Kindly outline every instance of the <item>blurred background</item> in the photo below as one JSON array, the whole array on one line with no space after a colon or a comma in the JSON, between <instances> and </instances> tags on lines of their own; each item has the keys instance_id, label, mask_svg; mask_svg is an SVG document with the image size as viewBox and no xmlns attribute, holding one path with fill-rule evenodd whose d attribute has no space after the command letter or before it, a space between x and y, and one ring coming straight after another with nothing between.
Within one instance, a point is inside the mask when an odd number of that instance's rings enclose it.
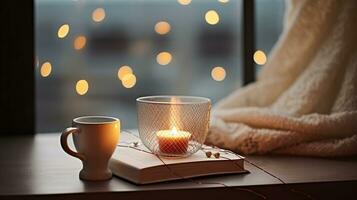
<instances>
[{"instance_id":1,"label":"blurred background","mask_svg":"<svg viewBox=\"0 0 357 200\"><path fill-rule=\"evenodd\" d=\"M165 94L202 96L210 98L214 103L241 86L242 44L242 0L35 0L36 69L36 132L57 132L71 125L71 119L83 115L108 115L120 118L123 129L136 128L136 98L140 96ZM282 22L285 4L283 0L255 0L255 31L256 51L253 58L256 64L257 73L266 63L268 55L282 30Z\"/></svg>"}]
</instances>

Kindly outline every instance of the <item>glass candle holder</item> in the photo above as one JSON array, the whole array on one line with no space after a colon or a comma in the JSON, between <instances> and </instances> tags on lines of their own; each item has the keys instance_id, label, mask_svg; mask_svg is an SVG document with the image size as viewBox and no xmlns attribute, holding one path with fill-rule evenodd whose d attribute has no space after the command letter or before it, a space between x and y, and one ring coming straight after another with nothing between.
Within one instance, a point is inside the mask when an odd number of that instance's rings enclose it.
<instances>
[{"instance_id":1,"label":"glass candle holder","mask_svg":"<svg viewBox=\"0 0 357 200\"><path fill-rule=\"evenodd\" d=\"M201 97L183 96L149 96L137 98L139 134L144 145L155 154L162 156L177 157L185 157L191 155L200 149L206 138L208 132L211 106L211 102L209 99Z\"/></svg>"}]
</instances>

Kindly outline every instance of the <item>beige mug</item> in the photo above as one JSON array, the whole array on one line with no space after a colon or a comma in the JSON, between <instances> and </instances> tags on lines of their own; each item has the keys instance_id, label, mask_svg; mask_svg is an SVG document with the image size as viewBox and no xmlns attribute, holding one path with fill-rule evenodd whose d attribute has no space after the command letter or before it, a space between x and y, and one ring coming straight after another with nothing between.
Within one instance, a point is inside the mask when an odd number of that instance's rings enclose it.
<instances>
[{"instance_id":1,"label":"beige mug","mask_svg":"<svg viewBox=\"0 0 357 200\"><path fill-rule=\"evenodd\" d=\"M120 133L120 121L116 118L104 116L84 116L73 119L72 123L72 127L68 128L63 131L60 139L63 150L70 155L78 158L83 162L83 167L80 172L79 177L84 180L106 180L112 178L112 173L108 167L108 163L116 147ZM71 133L73 136L73 141L77 152L70 149L66 140Z\"/></svg>"}]
</instances>

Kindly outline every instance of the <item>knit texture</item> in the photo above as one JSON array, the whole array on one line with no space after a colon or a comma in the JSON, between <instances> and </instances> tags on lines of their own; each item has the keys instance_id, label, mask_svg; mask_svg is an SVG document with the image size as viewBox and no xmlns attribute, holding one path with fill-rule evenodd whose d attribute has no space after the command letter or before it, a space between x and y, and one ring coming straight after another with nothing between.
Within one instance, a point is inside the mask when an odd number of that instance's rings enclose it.
<instances>
[{"instance_id":1,"label":"knit texture","mask_svg":"<svg viewBox=\"0 0 357 200\"><path fill-rule=\"evenodd\" d=\"M278 41L269 56L268 62L262 69L256 82L237 90L216 104L213 110L210 130L206 142L218 146L246 154L261 154L272 153L315 156L340 156L357 155L357 34L357 0L293 0L288 3L286 11L283 31Z\"/></svg>"}]
</instances>

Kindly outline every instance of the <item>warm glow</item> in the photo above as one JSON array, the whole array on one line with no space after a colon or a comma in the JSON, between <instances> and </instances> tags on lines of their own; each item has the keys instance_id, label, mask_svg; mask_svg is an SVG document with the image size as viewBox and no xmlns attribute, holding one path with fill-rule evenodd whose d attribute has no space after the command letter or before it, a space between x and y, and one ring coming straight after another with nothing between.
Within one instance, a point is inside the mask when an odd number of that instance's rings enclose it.
<instances>
[{"instance_id":1,"label":"warm glow","mask_svg":"<svg viewBox=\"0 0 357 200\"><path fill-rule=\"evenodd\" d=\"M181 101L178 97L174 96L172 96L170 100L170 103L174 104L181 103Z\"/></svg>"},{"instance_id":2,"label":"warm glow","mask_svg":"<svg viewBox=\"0 0 357 200\"><path fill-rule=\"evenodd\" d=\"M157 132L156 133L160 151L163 153L174 154L183 154L187 152L189 141L191 137L191 133L184 131L178 130L174 127L173 129L169 130L161 130Z\"/></svg>"},{"instance_id":3,"label":"warm glow","mask_svg":"<svg viewBox=\"0 0 357 200\"><path fill-rule=\"evenodd\" d=\"M257 50L254 54L253 58L256 64L260 65L264 65L266 63L267 59L267 58L264 52L260 50Z\"/></svg>"},{"instance_id":4,"label":"warm glow","mask_svg":"<svg viewBox=\"0 0 357 200\"><path fill-rule=\"evenodd\" d=\"M226 72L224 68L222 67L216 66L218 67L214 67L211 72L211 77L212 75L213 80L217 81L221 81L225 79L226 75Z\"/></svg>"},{"instance_id":5,"label":"warm glow","mask_svg":"<svg viewBox=\"0 0 357 200\"><path fill-rule=\"evenodd\" d=\"M171 29L171 27L169 23L165 21L161 21L159 22L155 25L155 29L156 33L161 34L159 35L163 35L169 33Z\"/></svg>"},{"instance_id":6,"label":"warm glow","mask_svg":"<svg viewBox=\"0 0 357 200\"><path fill-rule=\"evenodd\" d=\"M176 127L173 127L172 132L171 130L171 134L176 135L177 135L178 132L177 131Z\"/></svg>"},{"instance_id":7,"label":"warm glow","mask_svg":"<svg viewBox=\"0 0 357 200\"><path fill-rule=\"evenodd\" d=\"M50 62L46 62L42 64L40 71L41 76L44 77L48 77L50 74L52 70L52 67Z\"/></svg>"},{"instance_id":8,"label":"warm glow","mask_svg":"<svg viewBox=\"0 0 357 200\"><path fill-rule=\"evenodd\" d=\"M191 133L187 132L188 131L177 130L176 127L174 127L170 130L162 130L157 132L156 134L159 138L164 139L180 139L178 138L187 139L187 140L191 137ZM184 149L186 149L185 147Z\"/></svg>"},{"instance_id":9,"label":"warm glow","mask_svg":"<svg viewBox=\"0 0 357 200\"><path fill-rule=\"evenodd\" d=\"M166 65L170 63L172 59L172 55L168 52L163 52L159 53L156 57L157 62L161 65Z\"/></svg>"},{"instance_id":10,"label":"warm glow","mask_svg":"<svg viewBox=\"0 0 357 200\"><path fill-rule=\"evenodd\" d=\"M170 114L169 118L170 127L172 130L176 129L177 126L179 130L183 127L182 124L181 119L177 118L177 115L180 115L181 112L180 107L174 106L177 104L181 103L180 97L172 96L170 100L170 104L171 104L169 112Z\"/></svg>"},{"instance_id":11,"label":"warm glow","mask_svg":"<svg viewBox=\"0 0 357 200\"><path fill-rule=\"evenodd\" d=\"M226 3L230 1L228 0L217 0L222 3Z\"/></svg>"},{"instance_id":12,"label":"warm glow","mask_svg":"<svg viewBox=\"0 0 357 200\"><path fill-rule=\"evenodd\" d=\"M101 22L103 19L104 21L104 19L106 15L105 10L102 8L99 8L95 9L92 13L92 20L95 22Z\"/></svg>"},{"instance_id":13,"label":"warm glow","mask_svg":"<svg viewBox=\"0 0 357 200\"><path fill-rule=\"evenodd\" d=\"M129 66L123 65L125 66L121 66L118 71L117 75L119 80L123 80L124 76L129 75L127 74L132 74L133 72L132 68Z\"/></svg>"},{"instance_id":14,"label":"warm glow","mask_svg":"<svg viewBox=\"0 0 357 200\"><path fill-rule=\"evenodd\" d=\"M87 93L89 86L88 87L88 82L85 80L79 80L78 82L77 80L76 87L76 91L79 95L83 95Z\"/></svg>"},{"instance_id":15,"label":"warm glow","mask_svg":"<svg viewBox=\"0 0 357 200\"><path fill-rule=\"evenodd\" d=\"M122 85L126 88L131 88L135 86L136 82L136 76L133 74L129 74L125 75L122 79Z\"/></svg>"},{"instance_id":16,"label":"warm glow","mask_svg":"<svg viewBox=\"0 0 357 200\"><path fill-rule=\"evenodd\" d=\"M219 17L218 13L214 10L210 10L208 11L207 11L205 15L205 19L208 24L213 25L217 24L219 21Z\"/></svg>"},{"instance_id":17,"label":"warm glow","mask_svg":"<svg viewBox=\"0 0 357 200\"><path fill-rule=\"evenodd\" d=\"M85 36L80 36L76 37L73 44L74 48L74 49L79 50L83 49L85 47L86 43L86 41L87 41Z\"/></svg>"},{"instance_id":18,"label":"warm glow","mask_svg":"<svg viewBox=\"0 0 357 200\"><path fill-rule=\"evenodd\" d=\"M64 38L68 35L70 28L68 24L64 24L59 27L58 32L57 34L59 38Z\"/></svg>"},{"instance_id":19,"label":"warm glow","mask_svg":"<svg viewBox=\"0 0 357 200\"><path fill-rule=\"evenodd\" d=\"M177 0L179 4L184 5L189 5L190 4L192 0Z\"/></svg>"}]
</instances>

